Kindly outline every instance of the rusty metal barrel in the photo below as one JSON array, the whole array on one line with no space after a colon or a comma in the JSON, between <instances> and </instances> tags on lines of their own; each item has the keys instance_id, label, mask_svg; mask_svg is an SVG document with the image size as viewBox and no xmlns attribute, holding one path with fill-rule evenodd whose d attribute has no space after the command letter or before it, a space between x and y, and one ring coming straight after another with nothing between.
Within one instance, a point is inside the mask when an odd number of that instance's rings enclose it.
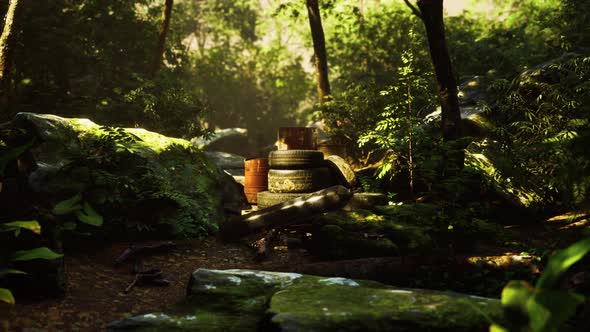
<instances>
[{"instance_id":1,"label":"rusty metal barrel","mask_svg":"<svg viewBox=\"0 0 590 332\"><path fill-rule=\"evenodd\" d=\"M249 203L256 204L257 202L257 193L268 189L268 178L269 164L267 158L258 158L254 159L249 159L244 162L245 167L244 186L244 192Z\"/></svg>"},{"instance_id":2,"label":"rusty metal barrel","mask_svg":"<svg viewBox=\"0 0 590 332\"><path fill-rule=\"evenodd\" d=\"M277 144L278 150L317 150L317 145L318 133L316 128L310 127L280 127L278 131L278 139Z\"/></svg>"}]
</instances>

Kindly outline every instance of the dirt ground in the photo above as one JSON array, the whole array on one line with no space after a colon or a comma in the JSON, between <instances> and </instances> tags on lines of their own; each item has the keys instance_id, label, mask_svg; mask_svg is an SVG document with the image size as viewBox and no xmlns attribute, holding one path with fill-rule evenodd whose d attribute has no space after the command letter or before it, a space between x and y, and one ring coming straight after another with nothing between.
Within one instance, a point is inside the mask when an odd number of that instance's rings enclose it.
<instances>
[{"instance_id":1,"label":"dirt ground","mask_svg":"<svg viewBox=\"0 0 590 332\"><path fill-rule=\"evenodd\" d=\"M103 331L106 324L115 320L141 313L161 310L180 301L185 295L187 282L191 273L198 268L227 269L235 268L250 269L263 269L268 266L308 263L310 258L301 250L276 251L263 262L257 263L253 258L255 252L244 245L219 243L214 237L206 240L197 240L177 243L177 248L168 252L147 257L143 261L146 268L154 267L162 270L166 279L172 281L169 287L136 286L128 294L124 293L125 288L134 280L130 264L124 264L119 267L114 266L113 261L128 247L127 243L115 244L97 252L74 255L66 255L65 262L68 286L65 296L39 301L20 301L17 297L17 304L12 306L0 302L0 331L6 332L19 331Z\"/></svg>"}]
</instances>

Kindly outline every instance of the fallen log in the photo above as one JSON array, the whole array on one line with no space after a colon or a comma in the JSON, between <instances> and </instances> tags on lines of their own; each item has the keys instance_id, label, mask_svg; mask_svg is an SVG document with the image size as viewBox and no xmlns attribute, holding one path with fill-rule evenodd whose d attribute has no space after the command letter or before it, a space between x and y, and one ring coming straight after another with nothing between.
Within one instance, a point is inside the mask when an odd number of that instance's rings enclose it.
<instances>
[{"instance_id":1,"label":"fallen log","mask_svg":"<svg viewBox=\"0 0 590 332\"><path fill-rule=\"evenodd\" d=\"M342 186L333 186L303 197L299 197L246 215L231 218L221 225L220 234L221 238L227 240L236 240L248 234L255 233L267 228L285 227L302 221L311 217L317 214L333 210L340 208L346 204L352 195L350 191Z\"/></svg>"},{"instance_id":2,"label":"fallen log","mask_svg":"<svg viewBox=\"0 0 590 332\"><path fill-rule=\"evenodd\" d=\"M140 245L132 245L123 252L115 261L115 265L120 264L130 259L136 259L140 256L149 255L169 251L176 248L176 243L169 241L165 242L159 242L154 244Z\"/></svg>"}]
</instances>

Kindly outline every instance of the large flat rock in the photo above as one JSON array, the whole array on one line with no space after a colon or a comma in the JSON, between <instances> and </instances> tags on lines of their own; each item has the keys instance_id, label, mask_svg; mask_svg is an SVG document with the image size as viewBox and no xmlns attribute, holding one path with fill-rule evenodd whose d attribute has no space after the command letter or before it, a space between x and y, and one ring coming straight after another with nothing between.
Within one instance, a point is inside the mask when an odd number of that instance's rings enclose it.
<instances>
[{"instance_id":1,"label":"large flat rock","mask_svg":"<svg viewBox=\"0 0 590 332\"><path fill-rule=\"evenodd\" d=\"M298 274L247 270L218 270L198 269L190 277L187 300L165 313L150 313L114 322L107 327L112 331L126 330L143 331L187 331L191 330L206 331L484 331L489 325L488 318L497 321L502 320L502 310L499 300L448 292L398 288L374 282L341 278L330 278Z\"/></svg>"}]
</instances>

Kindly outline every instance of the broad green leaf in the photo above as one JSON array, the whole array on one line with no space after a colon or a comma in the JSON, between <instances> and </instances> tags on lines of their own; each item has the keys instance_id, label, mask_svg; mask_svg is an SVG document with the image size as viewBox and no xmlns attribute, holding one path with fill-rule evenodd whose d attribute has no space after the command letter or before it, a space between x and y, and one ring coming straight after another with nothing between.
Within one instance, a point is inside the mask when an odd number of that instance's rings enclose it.
<instances>
[{"instance_id":1,"label":"broad green leaf","mask_svg":"<svg viewBox=\"0 0 590 332\"><path fill-rule=\"evenodd\" d=\"M6 268L7 269L0 269L0 278L1 278L9 274L26 274L26 272L14 269L10 269Z\"/></svg>"},{"instance_id":2,"label":"broad green leaf","mask_svg":"<svg viewBox=\"0 0 590 332\"><path fill-rule=\"evenodd\" d=\"M41 234L41 227L37 221L33 220L29 221L17 221L0 224L0 232L19 231L21 228L29 230L37 234Z\"/></svg>"},{"instance_id":3,"label":"broad green leaf","mask_svg":"<svg viewBox=\"0 0 590 332\"><path fill-rule=\"evenodd\" d=\"M509 332L508 329L505 328L501 326L496 324L492 324L489 329L489 332Z\"/></svg>"},{"instance_id":4,"label":"broad green leaf","mask_svg":"<svg viewBox=\"0 0 590 332\"><path fill-rule=\"evenodd\" d=\"M501 300L502 306L513 309L519 309L524 312L526 307L527 302L532 295L534 290L530 284L525 281L517 280L512 280L506 285L502 291Z\"/></svg>"},{"instance_id":5,"label":"broad green leaf","mask_svg":"<svg viewBox=\"0 0 590 332\"><path fill-rule=\"evenodd\" d=\"M590 250L590 238L577 242L565 249L559 251L549 259L547 266L542 275L536 283L536 287L545 289L552 288L559 280L564 273L574 264L583 258Z\"/></svg>"},{"instance_id":6,"label":"broad green leaf","mask_svg":"<svg viewBox=\"0 0 590 332\"><path fill-rule=\"evenodd\" d=\"M81 200L81 194L77 194L72 197L68 199L64 200L60 202L53 208L52 212L57 215L64 215L76 212L80 210L81 209L81 205L79 204Z\"/></svg>"},{"instance_id":7,"label":"broad green leaf","mask_svg":"<svg viewBox=\"0 0 590 332\"><path fill-rule=\"evenodd\" d=\"M584 296L570 292L555 290L546 290L542 289L535 292L534 296L530 297L527 303L526 309L530 319L529 320L532 331L541 332L557 332L568 319L576 313L576 309L578 305L584 302Z\"/></svg>"},{"instance_id":8,"label":"broad green leaf","mask_svg":"<svg viewBox=\"0 0 590 332\"><path fill-rule=\"evenodd\" d=\"M26 261L30 260L39 259L51 260L63 257L63 255L54 252L46 247L41 247L29 250L16 251L13 255L11 259L13 261Z\"/></svg>"},{"instance_id":9,"label":"broad green leaf","mask_svg":"<svg viewBox=\"0 0 590 332\"><path fill-rule=\"evenodd\" d=\"M4 175L4 171L9 162L13 161L14 160L27 150L34 144L34 140L33 140L26 144L9 150L0 155L0 175Z\"/></svg>"},{"instance_id":10,"label":"broad green leaf","mask_svg":"<svg viewBox=\"0 0 590 332\"><path fill-rule=\"evenodd\" d=\"M15 304L15 300L12 294L9 289L0 288L0 301L2 301L11 304Z\"/></svg>"},{"instance_id":11,"label":"broad green leaf","mask_svg":"<svg viewBox=\"0 0 590 332\"><path fill-rule=\"evenodd\" d=\"M103 217L99 214L86 202L85 203L84 201L82 210L79 210L76 214L79 220L84 223L94 226L98 227L102 225L103 223Z\"/></svg>"}]
</instances>

